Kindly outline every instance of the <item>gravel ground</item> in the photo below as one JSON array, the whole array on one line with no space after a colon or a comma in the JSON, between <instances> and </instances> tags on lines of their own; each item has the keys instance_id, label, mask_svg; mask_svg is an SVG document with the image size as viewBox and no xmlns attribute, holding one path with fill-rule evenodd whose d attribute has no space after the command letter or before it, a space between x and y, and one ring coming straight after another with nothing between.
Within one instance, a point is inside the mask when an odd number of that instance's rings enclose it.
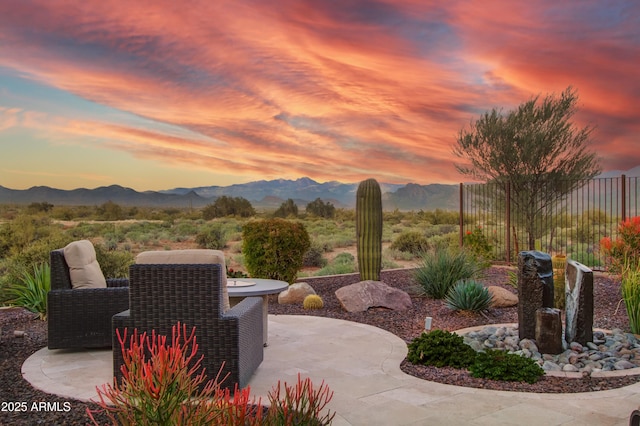
<instances>
[{"instance_id":1,"label":"gravel ground","mask_svg":"<svg viewBox=\"0 0 640 426\"><path fill-rule=\"evenodd\" d=\"M21 365L28 356L46 345L46 322L41 321L22 309L2 309L0 313L0 404L0 425L26 425L41 424L54 425L88 424L87 407L97 409L96 405L58 397L35 390L21 377ZM426 315L433 317L433 328L452 330L478 325L517 322L517 308L494 309L481 314L470 314L451 311L445 307L443 302L418 296L409 270L383 271L382 280L390 285L412 293L413 307L405 311L393 311L379 308L360 313L349 313L343 310L334 295L335 289L359 281L358 275L346 275L321 278L305 279L323 298L325 305L323 309L315 311L306 311L297 305L278 305L275 296L270 304L270 314L316 315L342 319L369 324L386 330L397 335L408 342L422 332ZM640 382L640 375L601 379L584 378L574 379L544 377L535 384L501 382L473 378L464 370L415 366L403 362L401 367L407 373L426 380L470 387L510 391L563 393L596 391L616 388ZM620 301L619 282L597 273L594 284L595 304L595 327L607 329L618 328L628 331L628 320L624 306ZM489 269L484 282L488 285L499 285L514 290L507 285L508 277L506 268L494 267ZM33 402L58 403L59 410L36 411ZM27 411L11 411L13 403L27 403ZM14 330L25 331L24 337L14 337ZM107 418L101 417L99 421L104 424Z\"/></svg>"}]
</instances>

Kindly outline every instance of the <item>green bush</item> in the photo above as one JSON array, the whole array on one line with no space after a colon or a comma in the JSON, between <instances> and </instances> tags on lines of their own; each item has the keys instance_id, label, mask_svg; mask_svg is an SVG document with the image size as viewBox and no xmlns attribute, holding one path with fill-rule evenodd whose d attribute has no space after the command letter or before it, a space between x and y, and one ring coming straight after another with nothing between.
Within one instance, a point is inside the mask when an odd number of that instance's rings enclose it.
<instances>
[{"instance_id":1,"label":"green bush","mask_svg":"<svg viewBox=\"0 0 640 426\"><path fill-rule=\"evenodd\" d=\"M446 296L446 304L450 309L477 312L483 311L488 309L492 301L492 297L487 288L480 283L472 280L462 280L455 284Z\"/></svg>"},{"instance_id":2,"label":"green bush","mask_svg":"<svg viewBox=\"0 0 640 426\"><path fill-rule=\"evenodd\" d=\"M422 233L415 231L408 231L400 234L393 242L389 248L418 255L419 254L425 252L429 249L429 243L426 237Z\"/></svg>"},{"instance_id":3,"label":"green bush","mask_svg":"<svg viewBox=\"0 0 640 426\"><path fill-rule=\"evenodd\" d=\"M214 224L214 225L206 227L199 232L196 236L195 240L200 248L209 249L220 250L225 247L227 242L226 238L225 233L220 225Z\"/></svg>"},{"instance_id":4,"label":"green bush","mask_svg":"<svg viewBox=\"0 0 640 426\"><path fill-rule=\"evenodd\" d=\"M434 330L428 333L423 333L412 341L408 346L408 352L407 359L414 364L430 365L438 367L450 366L456 368L468 368L474 361L477 353L468 345L464 343L463 337L451 332L440 330Z\"/></svg>"},{"instance_id":5,"label":"green bush","mask_svg":"<svg viewBox=\"0 0 640 426\"><path fill-rule=\"evenodd\" d=\"M327 260L323 257L324 251L323 246L316 242L312 242L309 248L305 253L303 259L303 266L308 267L323 267L327 265Z\"/></svg>"},{"instance_id":6,"label":"green bush","mask_svg":"<svg viewBox=\"0 0 640 426\"><path fill-rule=\"evenodd\" d=\"M33 265L33 271L25 271L20 281L9 288L8 291L13 298L11 302L18 306L20 306L40 315L41 319L45 319L47 312L47 295L50 289L50 267L48 262Z\"/></svg>"},{"instance_id":7,"label":"green bush","mask_svg":"<svg viewBox=\"0 0 640 426\"><path fill-rule=\"evenodd\" d=\"M419 267L415 271L415 279L422 288L425 294L436 299L443 299L449 292L452 287L459 281L474 278L482 271L482 267L476 262L475 258L464 251L437 250L424 253Z\"/></svg>"},{"instance_id":8,"label":"green bush","mask_svg":"<svg viewBox=\"0 0 640 426\"><path fill-rule=\"evenodd\" d=\"M95 244L96 257L105 278L126 278L129 274L129 266L135 262L133 254L131 252L124 250L110 250L101 244Z\"/></svg>"},{"instance_id":9,"label":"green bush","mask_svg":"<svg viewBox=\"0 0 640 426\"><path fill-rule=\"evenodd\" d=\"M251 276L259 278L268 278L282 280L291 283L295 281L297 273L303 265L304 253L310 248L310 238L303 224L282 219L276 218L249 222L243 226L243 252L245 265Z\"/></svg>"},{"instance_id":10,"label":"green bush","mask_svg":"<svg viewBox=\"0 0 640 426\"><path fill-rule=\"evenodd\" d=\"M475 361L469 368L473 377L491 379L491 380L514 381L534 383L544 374L544 370L532 359L515 354L496 350L489 350L489 351L477 353Z\"/></svg>"},{"instance_id":11,"label":"green bush","mask_svg":"<svg viewBox=\"0 0 640 426\"><path fill-rule=\"evenodd\" d=\"M356 265L355 258L352 254L345 252L339 254L327 265L315 273L316 276L336 275L347 274L351 273L356 272Z\"/></svg>"}]
</instances>

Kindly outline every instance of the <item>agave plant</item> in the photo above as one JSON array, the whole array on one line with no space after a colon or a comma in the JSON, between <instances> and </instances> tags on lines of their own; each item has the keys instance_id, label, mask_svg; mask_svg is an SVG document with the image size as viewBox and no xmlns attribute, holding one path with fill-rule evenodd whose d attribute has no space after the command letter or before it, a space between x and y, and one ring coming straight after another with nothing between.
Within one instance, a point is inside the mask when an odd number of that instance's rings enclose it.
<instances>
[{"instance_id":1,"label":"agave plant","mask_svg":"<svg viewBox=\"0 0 640 426\"><path fill-rule=\"evenodd\" d=\"M478 312L488 309L492 301L492 297L487 288L477 281L469 280L463 280L456 283L451 289L446 297L446 304L450 309Z\"/></svg>"}]
</instances>

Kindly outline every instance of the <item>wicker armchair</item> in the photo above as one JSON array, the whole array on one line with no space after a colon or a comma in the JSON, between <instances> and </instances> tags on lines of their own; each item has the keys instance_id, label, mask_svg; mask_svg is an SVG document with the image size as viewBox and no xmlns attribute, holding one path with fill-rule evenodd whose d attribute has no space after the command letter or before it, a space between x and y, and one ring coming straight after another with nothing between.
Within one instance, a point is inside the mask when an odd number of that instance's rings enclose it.
<instances>
[{"instance_id":1,"label":"wicker armchair","mask_svg":"<svg viewBox=\"0 0 640 426\"><path fill-rule=\"evenodd\" d=\"M68 266L62 249L50 251L51 286L48 296L48 349L77 348L93 348L108 347L112 346L111 325L113 315L127 309L129 305L129 296L128 279L107 279L107 288L83 289L73 289Z\"/></svg>"},{"instance_id":2,"label":"wicker armchair","mask_svg":"<svg viewBox=\"0 0 640 426\"><path fill-rule=\"evenodd\" d=\"M223 313L224 300L221 282L224 269L220 264L135 264L130 267L130 309L113 317L113 352L114 376L119 383L122 378L123 357L117 333L123 336L125 327L129 338L134 328L140 333L147 332L149 336L154 329L157 334L171 336L171 329L178 322L186 326L188 333L195 326L196 341L199 347L198 355L204 355L202 363L210 380L223 368L220 378L229 375L221 387L233 389L236 382L241 388L247 385L251 376L263 360L263 341L262 300L258 297L250 297Z\"/></svg>"}]
</instances>

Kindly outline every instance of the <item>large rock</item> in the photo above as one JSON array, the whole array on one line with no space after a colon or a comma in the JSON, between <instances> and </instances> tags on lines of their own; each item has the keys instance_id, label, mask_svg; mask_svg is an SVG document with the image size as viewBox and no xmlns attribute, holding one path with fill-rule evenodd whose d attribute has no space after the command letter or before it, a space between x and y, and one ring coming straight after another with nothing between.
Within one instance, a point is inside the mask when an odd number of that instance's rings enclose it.
<instances>
[{"instance_id":1,"label":"large rock","mask_svg":"<svg viewBox=\"0 0 640 426\"><path fill-rule=\"evenodd\" d=\"M566 266L565 284L566 310L566 321L565 338L568 343L577 342L583 345L593 341L594 303L593 276L593 271L584 265L573 260L568 260Z\"/></svg>"},{"instance_id":2,"label":"large rock","mask_svg":"<svg viewBox=\"0 0 640 426\"><path fill-rule=\"evenodd\" d=\"M495 308L500 308L516 306L518 303L518 296L508 290L498 286L488 286L487 289L490 294L491 294L492 298L491 306Z\"/></svg>"},{"instance_id":3,"label":"large rock","mask_svg":"<svg viewBox=\"0 0 640 426\"><path fill-rule=\"evenodd\" d=\"M278 296L278 304L291 304L302 303L306 296L312 294L316 294L315 290L307 283L303 282L298 282L290 285L287 290L282 291Z\"/></svg>"},{"instance_id":4,"label":"large rock","mask_svg":"<svg viewBox=\"0 0 640 426\"><path fill-rule=\"evenodd\" d=\"M520 339L535 339L536 311L541 308L553 307L554 303L554 292L553 273L551 257L549 254L537 251L521 251L518 256L518 330Z\"/></svg>"},{"instance_id":5,"label":"large rock","mask_svg":"<svg viewBox=\"0 0 640 426\"><path fill-rule=\"evenodd\" d=\"M365 311L372 307L382 307L395 310L404 310L410 308L412 304L411 298L406 292L389 286L379 281L366 280L336 290L335 294L344 309L349 312L360 312Z\"/></svg>"}]
</instances>

